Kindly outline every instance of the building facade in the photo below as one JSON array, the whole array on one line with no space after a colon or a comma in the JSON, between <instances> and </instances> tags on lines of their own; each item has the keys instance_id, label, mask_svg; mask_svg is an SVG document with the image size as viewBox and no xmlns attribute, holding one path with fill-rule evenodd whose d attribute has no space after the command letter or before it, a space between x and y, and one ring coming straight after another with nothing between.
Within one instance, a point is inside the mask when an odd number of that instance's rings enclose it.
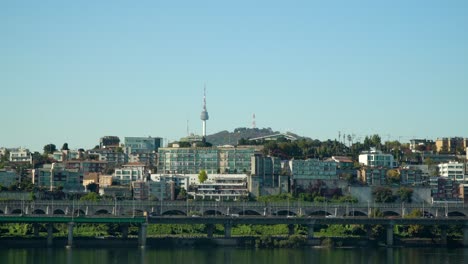
<instances>
[{"instance_id":1,"label":"building facade","mask_svg":"<svg viewBox=\"0 0 468 264\"><path fill-rule=\"evenodd\" d=\"M260 154L256 154L251 157L251 170L250 172L253 177L259 177L260 183L262 187L279 187L279 175L281 174L282 166L281 168L282 163L280 158L268 156L264 156Z\"/></svg>"},{"instance_id":2,"label":"building facade","mask_svg":"<svg viewBox=\"0 0 468 264\"><path fill-rule=\"evenodd\" d=\"M410 142L410 150L412 150L414 152L424 149L426 151L432 146L434 145L434 141L433 140L423 139L411 139Z\"/></svg>"},{"instance_id":3,"label":"building facade","mask_svg":"<svg viewBox=\"0 0 468 264\"><path fill-rule=\"evenodd\" d=\"M79 192L84 190L83 183L83 174L79 170L73 169L67 169L61 164L56 163L52 164L44 164L42 168L37 169L33 170L33 183L38 187L47 188L45 189L54 190L58 188L63 188L64 191L73 192Z\"/></svg>"},{"instance_id":4,"label":"building facade","mask_svg":"<svg viewBox=\"0 0 468 264\"><path fill-rule=\"evenodd\" d=\"M247 175L238 174L234 175L220 174L215 175L211 175L207 181L193 185L188 189L188 194L196 199L215 199L216 201L235 200L239 200L248 197L249 193L247 183Z\"/></svg>"},{"instance_id":5,"label":"building facade","mask_svg":"<svg viewBox=\"0 0 468 264\"><path fill-rule=\"evenodd\" d=\"M390 169L387 167L363 167L358 173L358 179L362 182L371 186L378 186L387 185L387 173Z\"/></svg>"},{"instance_id":6,"label":"building facade","mask_svg":"<svg viewBox=\"0 0 468 264\"><path fill-rule=\"evenodd\" d=\"M151 137L125 137L124 139L124 143L125 149L127 153L153 153L157 152L160 147L162 147L162 138L156 137L155 138Z\"/></svg>"},{"instance_id":7,"label":"building facade","mask_svg":"<svg viewBox=\"0 0 468 264\"><path fill-rule=\"evenodd\" d=\"M437 152L454 153L455 153L460 149L466 149L468 146L468 138L456 137L447 137L443 138L438 138L436 141L436 146Z\"/></svg>"},{"instance_id":8,"label":"building facade","mask_svg":"<svg viewBox=\"0 0 468 264\"><path fill-rule=\"evenodd\" d=\"M137 163L139 164L131 164L123 165L122 168L115 169L115 171L113 177L113 181L121 185L130 185L132 182L137 181L146 181L148 175L146 171L145 165Z\"/></svg>"},{"instance_id":9,"label":"building facade","mask_svg":"<svg viewBox=\"0 0 468 264\"><path fill-rule=\"evenodd\" d=\"M338 180L337 170L337 166L335 162L331 161L321 161L317 159L298 160L294 159L289 161L290 170L292 179L296 181L297 180Z\"/></svg>"},{"instance_id":10,"label":"building facade","mask_svg":"<svg viewBox=\"0 0 468 264\"><path fill-rule=\"evenodd\" d=\"M66 169L76 169L83 173L85 175L89 174L90 173L104 173L106 168L107 168L107 161L85 160L70 160L63 162L63 163Z\"/></svg>"},{"instance_id":11,"label":"building facade","mask_svg":"<svg viewBox=\"0 0 468 264\"><path fill-rule=\"evenodd\" d=\"M395 163L393 155L384 153L383 152L378 150L373 149L371 150L363 153L359 155L359 163L369 167L383 167L392 168L396 167L396 163Z\"/></svg>"},{"instance_id":12,"label":"building facade","mask_svg":"<svg viewBox=\"0 0 468 264\"><path fill-rule=\"evenodd\" d=\"M398 171L400 175L400 181L402 185L417 186L422 186L427 182L428 178L423 176L423 171L419 169L408 167L402 167L404 168L399 168Z\"/></svg>"},{"instance_id":13,"label":"building facade","mask_svg":"<svg viewBox=\"0 0 468 264\"><path fill-rule=\"evenodd\" d=\"M12 170L0 169L0 185L4 187L7 187L12 185L18 181L19 177L19 176L16 172Z\"/></svg>"},{"instance_id":14,"label":"building facade","mask_svg":"<svg viewBox=\"0 0 468 264\"><path fill-rule=\"evenodd\" d=\"M439 170L439 174L441 177L448 178L455 181L463 184L464 183L468 183L465 178L465 164L463 163L455 162L451 161L451 162L439 164L438 166Z\"/></svg>"},{"instance_id":15,"label":"building facade","mask_svg":"<svg viewBox=\"0 0 468 264\"><path fill-rule=\"evenodd\" d=\"M99 145L100 149L114 149L120 146L120 141L119 137L115 136L105 136L101 138L100 139L100 143Z\"/></svg>"},{"instance_id":16,"label":"building facade","mask_svg":"<svg viewBox=\"0 0 468 264\"><path fill-rule=\"evenodd\" d=\"M175 174L198 174L201 170L205 170L209 174L224 173L228 174L245 173L249 172L251 169L251 156L255 154L258 148L246 146L240 147L211 147L207 148L203 147L185 148L179 148L175 147L171 148L160 148L158 152L158 173Z\"/></svg>"},{"instance_id":17,"label":"building facade","mask_svg":"<svg viewBox=\"0 0 468 264\"><path fill-rule=\"evenodd\" d=\"M431 189L431 194L433 202L440 201L454 201L459 200L460 192L459 194L460 188L460 183L457 182L449 178L439 177L429 177L429 185Z\"/></svg>"},{"instance_id":18,"label":"building facade","mask_svg":"<svg viewBox=\"0 0 468 264\"><path fill-rule=\"evenodd\" d=\"M30 149L22 148L10 148L12 149L8 149L9 153L9 161L13 163L28 163L32 164L32 155L29 150Z\"/></svg>"},{"instance_id":19,"label":"building facade","mask_svg":"<svg viewBox=\"0 0 468 264\"><path fill-rule=\"evenodd\" d=\"M128 163L128 155L122 151L118 151L114 149L96 149L94 150L89 150L88 152L88 156L95 156L99 161L103 161L108 163L109 164L116 165Z\"/></svg>"}]
</instances>

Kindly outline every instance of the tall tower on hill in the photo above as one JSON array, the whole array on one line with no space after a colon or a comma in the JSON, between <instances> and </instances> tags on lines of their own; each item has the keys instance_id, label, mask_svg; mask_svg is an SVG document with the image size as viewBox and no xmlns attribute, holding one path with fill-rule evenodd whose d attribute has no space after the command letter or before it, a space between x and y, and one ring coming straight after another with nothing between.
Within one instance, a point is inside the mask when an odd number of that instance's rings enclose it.
<instances>
[{"instance_id":1,"label":"tall tower on hill","mask_svg":"<svg viewBox=\"0 0 468 264\"><path fill-rule=\"evenodd\" d=\"M209 118L209 117L206 106L206 85L205 83L204 90L203 105L203 109L201 113L200 118L202 121L202 136L204 143L206 140L206 122Z\"/></svg>"}]
</instances>

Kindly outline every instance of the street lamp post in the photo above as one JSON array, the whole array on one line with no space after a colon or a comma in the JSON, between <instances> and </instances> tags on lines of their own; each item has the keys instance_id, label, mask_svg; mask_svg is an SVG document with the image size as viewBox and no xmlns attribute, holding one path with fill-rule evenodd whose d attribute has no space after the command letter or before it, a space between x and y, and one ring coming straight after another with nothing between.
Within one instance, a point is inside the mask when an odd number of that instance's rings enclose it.
<instances>
[{"instance_id":1,"label":"street lamp post","mask_svg":"<svg viewBox=\"0 0 468 264\"><path fill-rule=\"evenodd\" d=\"M50 175L50 191L53 191L54 185L54 168L56 163L55 162L51 164Z\"/></svg>"}]
</instances>

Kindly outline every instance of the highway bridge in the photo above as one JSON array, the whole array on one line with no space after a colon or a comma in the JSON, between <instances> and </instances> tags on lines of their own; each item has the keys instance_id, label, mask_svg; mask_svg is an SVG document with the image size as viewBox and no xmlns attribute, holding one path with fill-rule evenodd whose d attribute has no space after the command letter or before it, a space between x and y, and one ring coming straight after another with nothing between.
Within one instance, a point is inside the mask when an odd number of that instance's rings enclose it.
<instances>
[{"instance_id":1,"label":"highway bridge","mask_svg":"<svg viewBox=\"0 0 468 264\"><path fill-rule=\"evenodd\" d=\"M223 224L226 238L231 238L231 226L239 224L256 224L263 225L284 224L288 225L290 234L294 234L294 225L307 225L309 238L313 238L313 230L316 225L351 224L358 224L365 225L369 230L372 225L383 225L386 229L388 247L393 245L393 226L398 225L437 225L441 227L441 239L443 243L447 241L446 227L450 225L463 225L463 245L468 247L468 212L464 205L452 204L440 204L436 205L420 204L376 204L372 203L358 204L337 204L319 203L289 202L271 203L246 202L166 201L162 202L140 201L102 201L96 202L74 201L2 201L0 205L0 222L7 223L46 223L48 232L47 243L52 245L54 223L68 223L68 246L73 246L73 228L76 223L117 223L123 226L123 238L128 237L128 224L137 224L139 228L139 243L143 248L146 244L146 230L148 224L205 224L207 228L207 236L213 238L214 224ZM416 209L423 211L425 216L416 218L408 218L407 214Z\"/></svg>"},{"instance_id":2,"label":"highway bridge","mask_svg":"<svg viewBox=\"0 0 468 264\"><path fill-rule=\"evenodd\" d=\"M271 203L251 202L223 202L201 201L102 201L95 202L83 201L62 201L0 201L0 215L75 215L98 216L106 215L123 216L131 216L142 215L144 211L152 215L181 215L190 216L194 214L203 215L229 215L252 216L334 216L338 217L355 216L365 216L370 217L377 214L386 217L404 217L416 209L422 211L426 217L435 218L468 217L468 207L463 204L455 204L447 203L443 204L411 203L392 204L376 203L320 203L298 202L275 202Z\"/></svg>"}]
</instances>

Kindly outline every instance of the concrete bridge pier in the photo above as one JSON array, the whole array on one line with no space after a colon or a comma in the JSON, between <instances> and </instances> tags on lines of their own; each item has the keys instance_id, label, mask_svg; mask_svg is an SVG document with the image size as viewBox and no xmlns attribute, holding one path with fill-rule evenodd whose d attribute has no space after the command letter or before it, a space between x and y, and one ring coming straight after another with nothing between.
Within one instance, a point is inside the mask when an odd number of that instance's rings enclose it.
<instances>
[{"instance_id":1,"label":"concrete bridge pier","mask_svg":"<svg viewBox=\"0 0 468 264\"><path fill-rule=\"evenodd\" d=\"M393 236L393 230L394 226L393 224L389 224L387 225L386 226L386 239L387 245L388 247L392 247L394 245Z\"/></svg>"},{"instance_id":2,"label":"concrete bridge pier","mask_svg":"<svg viewBox=\"0 0 468 264\"><path fill-rule=\"evenodd\" d=\"M447 226L443 225L440 226L441 232L441 244L443 245L447 245Z\"/></svg>"},{"instance_id":3,"label":"concrete bridge pier","mask_svg":"<svg viewBox=\"0 0 468 264\"><path fill-rule=\"evenodd\" d=\"M35 238L39 237L39 224L35 223L33 225L33 233L34 237L37 237Z\"/></svg>"},{"instance_id":4,"label":"concrete bridge pier","mask_svg":"<svg viewBox=\"0 0 468 264\"><path fill-rule=\"evenodd\" d=\"M122 238L125 239L129 238L128 237L129 226L128 224L125 224L121 225Z\"/></svg>"},{"instance_id":5,"label":"concrete bridge pier","mask_svg":"<svg viewBox=\"0 0 468 264\"><path fill-rule=\"evenodd\" d=\"M53 227L54 227L52 223L48 223L46 224L47 228L47 246L50 247L53 245Z\"/></svg>"},{"instance_id":6,"label":"concrete bridge pier","mask_svg":"<svg viewBox=\"0 0 468 264\"><path fill-rule=\"evenodd\" d=\"M224 230L225 238L230 238L231 236L231 234L232 224L228 222L229 223L225 223L224 226Z\"/></svg>"},{"instance_id":7,"label":"concrete bridge pier","mask_svg":"<svg viewBox=\"0 0 468 264\"><path fill-rule=\"evenodd\" d=\"M206 227L207 232L207 236L208 238L212 238L213 236L214 231L215 227L213 224L207 224Z\"/></svg>"},{"instance_id":8,"label":"concrete bridge pier","mask_svg":"<svg viewBox=\"0 0 468 264\"><path fill-rule=\"evenodd\" d=\"M464 247L468 247L468 222L465 222L465 223L463 227L463 245Z\"/></svg>"},{"instance_id":9,"label":"concrete bridge pier","mask_svg":"<svg viewBox=\"0 0 468 264\"><path fill-rule=\"evenodd\" d=\"M369 239L369 241L372 237L372 226L370 225L365 225L367 239Z\"/></svg>"},{"instance_id":10,"label":"concrete bridge pier","mask_svg":"<svg viewBox=\"0 0 468 264\"><path fill-rule=\"evenodd\" d=\"M295 231L294 226L294 224L288 224L288 232L289 236L294 235Z\"/></svg>"},{"instance_id":11,"label":"concrete bridge pier","mask_svg":"<svg viewBox=\"0 0 468 264\"><path fill-rule=\"evenodd\" d=\"M73 228L75 224L74 222L69 222L68 225L68 242L66 247L69 248L73 247Z\"/></svg>"},{"instance_id":12,"label":"concrete bridge pier","mask_svg":"<svg viewBox=\"0 0 468 264\"><path fill-rule=\"evenodd\" d=\"M307 227L308 235L308 239L313 239L314 237L314 224L308 224Z\"/></svg>"},{"instance_id":13,"label":"concrete bridge pier","mask_svg":"<svg viewBox=\"0 0 468 264\"><path fill-rule=\"evenodd\" d=\"M148 224L147 223L143 223L139 226L138 237L138 241L139 245L141 248L145 248L146 244L147 236L147 228Z\"/></svg>"}]
</instances>

